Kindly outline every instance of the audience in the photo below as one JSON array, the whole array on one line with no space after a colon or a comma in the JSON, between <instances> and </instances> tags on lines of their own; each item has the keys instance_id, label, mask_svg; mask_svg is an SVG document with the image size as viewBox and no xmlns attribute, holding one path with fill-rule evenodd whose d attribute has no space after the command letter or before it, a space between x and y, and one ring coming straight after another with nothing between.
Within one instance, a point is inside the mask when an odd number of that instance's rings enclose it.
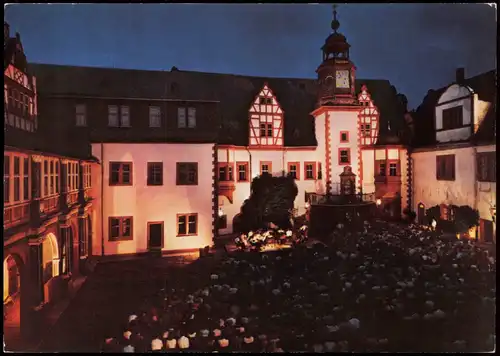
<instances>
[{"instance_id":1,"label":"audience","mask_svg":"<svg viewBox=\"0 0 500 356\"><path fill-rule=\"evenodd\" d=\"M322 352L459 352L492 350L494 344L496 259L469 240L446 240L430 231L411 226L364 223L360 231L343 231L333 234L329 245L297 246L293 248L270 252L239 252L224 259L213 271L209 279L192 283L192 290L160 290L157 300L147 301L143 307L130 315L125 322L122 335L104 340L103 352L280 352L299 351Z\"/></svg>"}]
</instances>

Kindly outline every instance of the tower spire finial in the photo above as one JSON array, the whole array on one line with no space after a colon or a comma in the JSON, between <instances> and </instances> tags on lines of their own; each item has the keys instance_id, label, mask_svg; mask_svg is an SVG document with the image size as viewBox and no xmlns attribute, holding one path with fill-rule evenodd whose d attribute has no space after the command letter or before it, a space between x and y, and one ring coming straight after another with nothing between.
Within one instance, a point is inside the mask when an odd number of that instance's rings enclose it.
<instances>
[{"instance_id":1,"label":"tower spire finial","mask_svg":"<svg viewBox=\"0 0 500 356\"><path fill-rule=\"evenodd\" d=\"M339 21L337 19L337 6L335 3L333 6L333 19L331 23L331 27L334 31L336 33L340 25Z\"/></svg>"}]
</instances>

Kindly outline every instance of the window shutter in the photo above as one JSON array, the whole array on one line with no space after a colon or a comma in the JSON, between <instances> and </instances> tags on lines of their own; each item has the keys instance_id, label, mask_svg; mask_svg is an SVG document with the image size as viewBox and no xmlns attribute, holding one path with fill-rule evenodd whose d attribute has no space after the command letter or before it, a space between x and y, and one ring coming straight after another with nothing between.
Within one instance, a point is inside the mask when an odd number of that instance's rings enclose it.
<instances>
[{"instance_id":1,"label":"window shutter","mask_svg":"<svg viewBox=\"0 0 500 356\"><path fill-rule=\"evenodd\" d=\"M188 127L191 128L195 128L196 126L196 109L194 108L188 108Z\"/></svg>"},{"instance_id":2,"label":"window shutter","mask_svg":"<svg viewBox=\"0 0 500 356\"><path fill-rule=\"evenodd\" d=\"M186 115L185 108L178 108L178 128L186 128Z\"/></svg>"}]
</instances>

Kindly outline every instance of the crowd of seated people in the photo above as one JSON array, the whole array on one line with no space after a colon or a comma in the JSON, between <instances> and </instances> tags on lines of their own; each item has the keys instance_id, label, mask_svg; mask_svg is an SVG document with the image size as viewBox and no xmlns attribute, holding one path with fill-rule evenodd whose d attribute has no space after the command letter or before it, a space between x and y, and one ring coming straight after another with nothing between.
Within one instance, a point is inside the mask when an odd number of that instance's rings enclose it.
<instances>
[{"instance_id":1,"label":"crowd of seated people","mask_svg":"<svg viewBox=\"0 0 500 356\"><path fill-rule=\"evenodd\" d=\"M236 252L225 258L211 272L210 277L200 281L189 290L163 290L130 315L118 334L110 335L103 343L103 351L126 352L278 352L301 351L324 352L456 352L493 350L495 344L494 327L495 323L496 261L487 251L466 240L446 240L429 231L411 226L374 226L366 223L360 231L337 234L328 245L303 246L272 252Z\"/></svg>"}]
</instances>

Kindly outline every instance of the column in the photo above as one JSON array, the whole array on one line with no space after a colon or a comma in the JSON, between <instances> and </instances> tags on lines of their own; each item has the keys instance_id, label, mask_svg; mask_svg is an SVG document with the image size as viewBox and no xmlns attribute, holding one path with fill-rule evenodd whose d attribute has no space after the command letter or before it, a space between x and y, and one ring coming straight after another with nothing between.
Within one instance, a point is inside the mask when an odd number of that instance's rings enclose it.
<instances>
[{"instance_id":1,"label":"column","mask_svg":"<svg viewBox=\"0 0 500 356\"><path fill-rule=\"evenodd\" d=\"M28 258L24 271L26 277L22 280L21 289L21 332L24 340L35 340L39 333L42 325L41 312L37 307L43 303L44 299L43 271L42 268L42 244L40 239L29 243L28 247L29 251Z\"/></svg>"},{"instance_id":2,"label":"column","mask_svg":"<svg viewBox=\"0 0 500 356\"><path fill-rule=\"evenodd\" d=\"M41 165L42 157L38 155L32 155L31 158L31 194L32 197L30 205L30 226L35 228L39 226L40 222L40 202L39 200L41 196Z\"/></svg>"},{"instance_id":3,"label":"column","mask_svg":"<svg viewBox=\"0 0 500 356\"><path fill-rule=\"evenodd\" d=\"M60 163L60 182L61 186L60 193L60 205L61 211L66 212L68 211L67 197L68 189L68 184L67 186L68 180L67 174L68 170L68 162L66 159L62 159Z\"/></svg>"}]
</instances>

